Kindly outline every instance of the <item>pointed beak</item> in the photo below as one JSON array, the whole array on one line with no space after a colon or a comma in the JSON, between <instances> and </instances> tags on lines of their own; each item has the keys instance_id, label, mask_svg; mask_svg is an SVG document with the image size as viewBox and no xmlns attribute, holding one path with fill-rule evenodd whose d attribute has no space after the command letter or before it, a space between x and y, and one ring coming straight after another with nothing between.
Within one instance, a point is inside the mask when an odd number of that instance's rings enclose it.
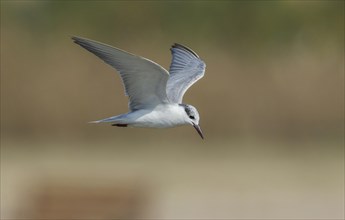
<instances>
[{"instance_id":1,"label":"pointed beak","mask_svg":"<svg viewBox=\"0 0 345 220\"><path fill-rule=\"evenodd\" d=\"M201 137L203 140L204 138L204 137L201 129L199 125L193 123L193 126Z\"/></svg>"}]
</instances>

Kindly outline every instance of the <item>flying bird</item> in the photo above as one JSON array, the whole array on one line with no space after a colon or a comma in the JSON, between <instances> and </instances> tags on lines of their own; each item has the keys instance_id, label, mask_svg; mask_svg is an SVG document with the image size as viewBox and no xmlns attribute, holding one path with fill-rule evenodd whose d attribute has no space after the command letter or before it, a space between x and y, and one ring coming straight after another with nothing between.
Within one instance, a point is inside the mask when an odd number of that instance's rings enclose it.
<instances>
[{"instance_id":1,"label":"flying bird","mask_svg":"<svg viewBox=\"0 0 345 220\"><path fill-rule=\"evenodd\" d=\"M124 114L119 115L91 122L92 123L110 123L114 126L123 127L131 126L136 127L145 127L162 128L173 127L183 125L192 125L203 139L203 133L199 125L200 116L196 108L191 105L182 103L183 97L188 88L198 80L204 76L206 64L202 61L196 53L189 48L180 44L174 43L171 48L172 60L169 71L168 71L158 64L146 58L129 53L125 51L102 43L87 39L78 37L71 37L74 42L97 56L118 71L122 79L125 88L125 92L129 99L129 112Z\"/></svg>"}]
</instances>

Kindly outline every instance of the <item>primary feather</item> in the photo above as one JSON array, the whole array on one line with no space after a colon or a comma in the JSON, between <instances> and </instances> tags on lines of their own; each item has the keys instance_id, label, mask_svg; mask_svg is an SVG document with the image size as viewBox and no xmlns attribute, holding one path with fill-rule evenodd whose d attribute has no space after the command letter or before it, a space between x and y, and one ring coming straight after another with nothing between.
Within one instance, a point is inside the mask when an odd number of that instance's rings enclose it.
<instances>
[{"instance_id":1,"label":"primary feather","mask_svg":"<svg viewBox=\"0 0 345 220\"><path fill-rule=\"evenodd\" d=\"M170 101L176 103L181 103L184 95L188 88L192 85L198 80L204 76L206 65L199 57L195 52L188 48L180 44L175 44L171 47L172 57L172 61L169 72L170 73L170 77L167 83L167 95Z\"/></svg>"},{"instance_id":2,"label":"primary feather","mask_svg":"<svg viewBox=\"0 0 345 220\"><path fill-rule=\"evenodd\" d=\"M128 95L130 101L129 106L132 111L144 108L151 108L159 104L168 103L168 99L166 93L166 86L169 74L164 68L150 60L139 56L134 55L114 47L91 40L78 37L72 37L74 42L94 54L113 67L120 73L125 89L126 95Z\"/></svg>"}]
</instances>

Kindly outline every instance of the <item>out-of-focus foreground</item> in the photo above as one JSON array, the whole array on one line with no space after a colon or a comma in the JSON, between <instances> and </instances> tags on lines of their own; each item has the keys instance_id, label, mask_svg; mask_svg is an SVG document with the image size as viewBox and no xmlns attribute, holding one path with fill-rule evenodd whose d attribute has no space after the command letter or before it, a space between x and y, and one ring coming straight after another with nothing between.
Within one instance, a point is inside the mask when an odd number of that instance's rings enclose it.
<instances>
[{"instance_id":1,"label":"out-of-focus foreground","mask_svg":"<svg viewBox=\"0 0 345 220\"><path fill-rule=\"evenodd\" d=\"M78 219L190 218L201 219L278 218L340 219L344 217L344 1L244 1L159 2L87 1L1 1L1 218L54 219ZM115 71L93 55L74 44L70 39L73 34L107 43L150 59L168 69L171 58L169 47L175 42L184 44L195 50L206 63L206 75L186 93L184 101L197 107L201 116L201 123L206 139L202 141L193 128L187 126L170 129L115 128L107 125L93 125L86 122L126 112L127 102L120 79Z\"/></svg>"}]
</instances>

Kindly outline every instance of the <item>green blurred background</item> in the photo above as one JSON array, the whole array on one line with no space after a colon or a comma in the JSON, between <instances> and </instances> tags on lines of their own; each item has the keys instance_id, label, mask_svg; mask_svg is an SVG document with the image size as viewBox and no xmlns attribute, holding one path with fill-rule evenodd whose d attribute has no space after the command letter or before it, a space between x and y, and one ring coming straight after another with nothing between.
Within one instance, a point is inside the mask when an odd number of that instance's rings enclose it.
<instances>
[{"instance_id":1,"label":"green blurred background","mask_svg":"<svg viewBox=\"0 0 345 220\"><path fill-rule=\"evenodd\" d=\"M344 1L117 1L1 1L1 218L119 218L123 219L142 218L193 218L198 219L281 218L344 219ZM187 92L183 101L198 108L206 140L201 140L193 128L187 126L170 129L117 128L106 125L92 125L87 122L127 112L127 102L119 76L112 68L71 41L70 36L80 36L109 44L150 59L168 68L171 60L170 47L175 42L190 46L207 64L205 76Z\"/></svg>"}]
</instances>

